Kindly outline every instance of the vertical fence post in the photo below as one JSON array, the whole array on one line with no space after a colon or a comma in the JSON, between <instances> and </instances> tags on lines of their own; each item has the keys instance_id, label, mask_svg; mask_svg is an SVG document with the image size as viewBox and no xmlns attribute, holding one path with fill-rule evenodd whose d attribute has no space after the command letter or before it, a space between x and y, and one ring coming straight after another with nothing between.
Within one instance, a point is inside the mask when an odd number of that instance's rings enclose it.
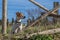
<instances>
[{"instance_id":1,"label":"vertical fence post","mask_svg":"<svg viewBox=\"0 0 60 40\"><path fill-rule=\"evenodd\" d=\"M31 24L31 20L30 17L27 21L27 26Z\"/></svg>"},{"instance_id":2,"label":"vertical fence post","mask_svg":"<svg viewBox=\"0 0 60 40\"><path fill-rule=\"evenodd\" d=\"M58 6L59 6L59 2L55 2L53 3L54 7L54 8ZM57 23L58 18L53 17L54 24L55 23ZM58 14L58 10L54 13L56 13L57 16Z\"/></svg>"},{"instance_id":3,"label":"vertical fence post","mask_svg":"<svg viewBox=\"0 0 60 40\"><path fill-rule=\"evenodd\" d=\"M6 32L7 26L7 0L2 0L2 33L4 34L8 33Z\"/></svg>"}]
</instances>

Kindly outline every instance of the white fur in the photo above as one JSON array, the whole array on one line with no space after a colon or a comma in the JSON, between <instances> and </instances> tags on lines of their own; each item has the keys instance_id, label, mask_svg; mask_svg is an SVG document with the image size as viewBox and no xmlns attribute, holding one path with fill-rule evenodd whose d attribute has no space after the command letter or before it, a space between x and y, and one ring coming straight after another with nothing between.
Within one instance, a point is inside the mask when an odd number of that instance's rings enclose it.
<instances>
[{"instance_id":1,"label":"white fur","mask_svg":"<svg viewBox=\"0 0 60 40\"><path fill-rule=\"evenodd\" d=\"M12 34L13 32L16 33L22 30L22 24L20 23L14 23L12 27ZM21 22L21 18L20 20L17 22Z\"/></svg>"}]
</instances>

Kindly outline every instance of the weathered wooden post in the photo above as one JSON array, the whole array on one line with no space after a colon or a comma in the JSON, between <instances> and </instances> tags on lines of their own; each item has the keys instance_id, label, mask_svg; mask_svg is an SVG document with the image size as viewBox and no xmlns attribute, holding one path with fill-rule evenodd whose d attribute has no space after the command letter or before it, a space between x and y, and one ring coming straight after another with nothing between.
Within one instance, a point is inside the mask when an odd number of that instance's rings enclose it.
<instances>
[{"instance_id":1,"label":"weathered wooden post","mask_svg":"<svg viewBox=\"0 0 60 40\"><path fill-rule=\"evenodd\" d=\"M32 16L32 22L34 22L34 16Z\"/></svg>"},{"instance_id":2,"label":"weathered wooden post","mask_svg":"<svg viewBox=\"0 0 60 40\"><path fill-rule=\"evenodd\" d=\"M2 0L2 33L4 34L8 33L6 32L7 26L7 0Z\"/></svg>"},{"instance_id":3,"label":"weathered wooden post","mask_svg":"<svg viewBox=\"0 0 60 40\"><path fill-rule=\"evenodd\" d=\"M27 26L31 24L31 20L30 17L27 21Z\"/></svg>"},{"instance_id":4,"label":"weathered wooden post","mask_svg":"<svg viewBox=\"0 0 60 40\"><path fill-rule=\"evenodd\" d=\"M13 26L14 22L14 18L12 18L12 21L11 23Z\"/></svg>"},{"instance_id":5,"label":"weathered wooden post","mask_svg":"<svg viewBox=\"0 0 60 40\"><path fill-rule=\"evenodd\" d=\"M59 6L59 2L55 2L53 3L54 7L53 5L54 8L58 6ZM54 24L55 23L57 23L58 19L58 18L53 17ZM58 11L59 10L55 11L56 15L58 15Z\"/></svg>"},{"instance_id":6,"label":"weathered wooden post","mask_svg":"<svg viewBox=\"0 0 60 40\"><path fill-rule=\"evenodd\" d=\"M59 2L54 2L54 8L58 6L59 6ZM58 14L58 10L54 13Z\"/></svg>"},{"instance_id":7,"label":"weathered wooden post","mask_svg":"<svg viewBox=\"0 0 60 40\"><path fill-rule=\"evenodd\" d=\"M7 29L9 25L9 19L7 19Z\"/></svg>"}]
</instances>

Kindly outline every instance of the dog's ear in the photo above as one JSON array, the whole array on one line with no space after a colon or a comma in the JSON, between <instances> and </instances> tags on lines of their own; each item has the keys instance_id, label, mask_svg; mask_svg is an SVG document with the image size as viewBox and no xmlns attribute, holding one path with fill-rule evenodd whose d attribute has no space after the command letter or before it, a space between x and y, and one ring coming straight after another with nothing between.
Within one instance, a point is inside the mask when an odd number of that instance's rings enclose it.
<instances>
[{"instance_id":1,"label":"dog's ear","mask_svg":"<svg viewBox=\"0 0 60 40\"><path fill-rule=\"evenodd\" d=\"M17 17L23 17L23 14L20 12L16 12Z\"/></svg>"},{"instance_id":2,"label":"dog's ear","mask_svg":"<svg viewBox=\"0 0 60 40\"><path fill-rule=\"evenodd\" d=\"M21 16L19 12L16 12L16 16L20 17Z\"/></svg>"}]
</instances>

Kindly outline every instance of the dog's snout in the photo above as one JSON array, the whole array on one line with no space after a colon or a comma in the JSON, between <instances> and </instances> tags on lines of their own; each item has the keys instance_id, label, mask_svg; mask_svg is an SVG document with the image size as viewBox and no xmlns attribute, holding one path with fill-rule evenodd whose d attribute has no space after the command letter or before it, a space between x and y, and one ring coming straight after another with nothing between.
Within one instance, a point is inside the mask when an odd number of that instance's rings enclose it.
<instances>
[{"instance_id":1,"label":"dog's snout","mask_svg":"<svg viewBox=\"0 0 60 40\"><path fill-rule=\"evenodd\" d=\"M23 20L25 17L24 15Z\"/></svg>"},{"instance_id":2,"label":"dog's snout","mask_svg":"<svg viewBox=\"0 0 60 40\"><path fill-rule=\"evenodd\" d=\"M25 15L24 18L26 18Z\"/></svg>"}]
</instances>

